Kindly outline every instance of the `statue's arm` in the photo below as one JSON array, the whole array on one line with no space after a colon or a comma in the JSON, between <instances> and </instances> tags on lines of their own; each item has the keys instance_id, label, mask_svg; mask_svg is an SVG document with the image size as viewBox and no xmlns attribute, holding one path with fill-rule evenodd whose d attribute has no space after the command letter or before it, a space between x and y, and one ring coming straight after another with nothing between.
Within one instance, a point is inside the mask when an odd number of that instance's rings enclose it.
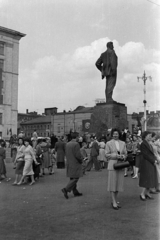
<instances>
[{"instance_id":1,"label":"statue's arm","mask_svg":"<svg viewBox=\"0 0 160 240\"><path fill-rule=\"evenodd\" d=\"M98 59L95 64L97 68L101 71L102 71L102 62L103 64L102 58L102 54L99 59L98 57Z\"/></svg>"},{"instance_id":2,"label":"statue's arm","mask_svg":"<svg viewBox=\"0 0 160 240\"><path fill-rule=\"evenodd\" d=\"M112 73L113 75L117 72L116 71L118 65L118 62L117 57L114 51L113 50L111 57L111 65Z\"/></svg>"}]
</instances>

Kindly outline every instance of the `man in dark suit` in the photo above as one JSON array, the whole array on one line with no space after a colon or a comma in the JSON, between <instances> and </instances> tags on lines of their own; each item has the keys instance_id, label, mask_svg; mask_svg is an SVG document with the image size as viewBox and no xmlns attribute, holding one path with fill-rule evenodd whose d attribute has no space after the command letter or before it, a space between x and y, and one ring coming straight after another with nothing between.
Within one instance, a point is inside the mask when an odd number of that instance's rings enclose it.
<instances>
[{"instance_id":1,"label":"man in dark suit","mask_svg":"<svg viewBox=\"0 0 160 240\"><path fill-rule=\"evenodd\" d=\"M114 50L113 42L108 42L107 45L107 50L103 53L102 53L100 57L96 62L96 67L101 71L102 75L102 80L105 76L106 78L106 90L105 88L106 102L108 102L113 101L112 97L114 86L115 88L117 75L117 70L118 60Z\"/></svg>"},{"instance_id":2,"label":"man in dark suit","mask_svg":"<svg viewBox=\"0 0 160 240\"><path fill-rule=\"evenodd\" d=\"M94 138L94 140L91 146L90 159L90 160L87 165L86 170L89 171L90 171L93 165L94 162L95 170L96 171L101 171L100 169L100 165L97 159L97 158L99 154L99 148L96 138Z\"/></svg>"},{"instance_id":3,"label":"man in dark suit","mask_svg":"<svg viewBox=\"0 0 160 240\"><path fill-rule=\"evenodd\" d=\"M68 199L68 192L70 192L72 191L75 197L78 196L82 196L82 193L79 193L77 189L77 183L79 179L79 178L83 176L82 165L83 158L80 151L80 147L78 142L76 140L76 136L78 136L74 133L71 134L72 140L66 144L66 153L67 165L66 163L67 169L67 177L71 178L70 179L70 180L66 187L62 189L62 191L66 199Z\"/></svg>"}]
</instances>

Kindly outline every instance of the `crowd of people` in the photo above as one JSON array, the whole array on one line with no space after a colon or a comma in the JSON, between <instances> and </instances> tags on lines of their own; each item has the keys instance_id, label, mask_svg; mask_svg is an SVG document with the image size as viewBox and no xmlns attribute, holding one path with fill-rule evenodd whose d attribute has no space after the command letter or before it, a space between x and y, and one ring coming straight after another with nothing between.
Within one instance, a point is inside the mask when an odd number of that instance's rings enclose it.
<instances>
[{"instance_id":1,"label":"crowd of people","mask_svg":"<svg viewBox=\"0 0 160 240\"><path fill-rule=\"evenodd\" d=\"M121 207L118 202L118 193L123 191L123 187L124 177L129 177L129 172L133 179L139 178L139 186L143 188L139 198L143 201L147 199L153 199L151 193L160 193L160 142L159 135L146 131L142 133L132 134L126 129L120 132L118 129L112 129L107 136L103 135L97 140L96 135L90 135L87 139L86 135L78 137L76 133L72 133L69 140L66 136L57 138L54 135L50 138L46 138L38 137L35 130L32 138L27 138L23 135L19 135L17 144L14 144L12 154L12 159L15 171L15 179L13 185L21 185L26 183L33 184L46 174L52 175L55 171L55 168L60 169L66 168L67 175L70 179L68 184L62 189L65 199L69 198L68 193L73 192L74 196L83 196L77 189L77 184L80 177L92 170L99 172L107 168L108 174L107 188L111 195L111 203L113 209L117 210ZM5 141L0 140L0 178L8 180L6 173L5 156L5 150L6 146ZM114 166L119 163L118 169ZM129 164L124 166L124 162Z\"/></svg>"}]
</instances>

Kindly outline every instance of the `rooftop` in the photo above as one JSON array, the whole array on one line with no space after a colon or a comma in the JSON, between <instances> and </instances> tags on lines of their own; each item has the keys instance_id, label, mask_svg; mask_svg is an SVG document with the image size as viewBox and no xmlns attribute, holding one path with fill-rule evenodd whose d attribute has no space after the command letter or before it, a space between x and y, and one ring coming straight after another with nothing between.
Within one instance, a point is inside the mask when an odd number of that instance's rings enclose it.
<instances>
[{"instance_id":1,"label":"rooftop","mask_svg":"<svg viewBox=\"0 0 160 240\"><path fill-rule=\"evenodd\" d=\"M0 26L0 31L6 33L8 33L13 35L23 37L27 35L20 32L10 29Z\"/></svg>"},{"instance_id":2,"label":"rooftop","mask_svg":"<svg viewBox=\"0 0 160 240\"><path fill-rule=\"evenodd\" d=\"M32 125L33 124L37 124L42 123L40 124L47 123L51 123L51 116L44 116L42 117L43 116L36 118L29 121L27 121L23 123L21 123L21 125L25 125L28 124L26 125L31 124Z\"/></svg>"}]
</instances>

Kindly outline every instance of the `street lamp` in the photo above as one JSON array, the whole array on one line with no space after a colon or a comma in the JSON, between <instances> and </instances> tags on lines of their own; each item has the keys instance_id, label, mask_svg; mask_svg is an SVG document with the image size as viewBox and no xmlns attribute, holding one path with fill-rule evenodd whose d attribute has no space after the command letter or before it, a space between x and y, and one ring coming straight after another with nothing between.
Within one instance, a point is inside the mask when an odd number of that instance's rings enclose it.
<instances>
[{"instance_id":1,"label":"street lamp","mask_svg":"<svg viewBox=\"0 0 160 240\"><path fill-rule=\"evenodd\" d=\"M145 73L145 70L144 73L142 77L137 77L138 81L141 79L143 80L144 84L144 101L143 99L144 107L144 131L148 130L147 129L147 123L146 108L146 103L147 105L146 96L146 82L148 78L151 82L152 79L151 76L149 76L147 77Z\"/></svg>"}]
</instances>

